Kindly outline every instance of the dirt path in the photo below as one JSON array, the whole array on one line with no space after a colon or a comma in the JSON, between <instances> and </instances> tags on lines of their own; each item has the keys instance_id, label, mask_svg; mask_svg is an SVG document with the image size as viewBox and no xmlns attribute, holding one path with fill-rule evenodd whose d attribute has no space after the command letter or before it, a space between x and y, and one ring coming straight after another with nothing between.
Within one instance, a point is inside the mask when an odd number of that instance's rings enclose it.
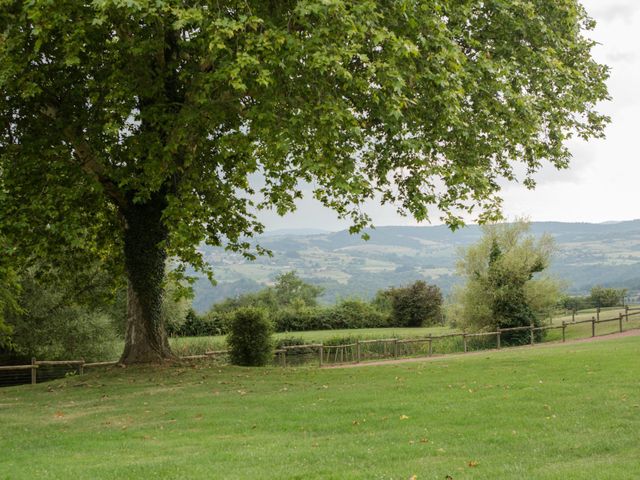
<instances>
[{"instance_id":1,"label":"dirt path","mask_svg":"<svg viewBox=\"0 0 640 480\"><path fill-rule=\"evenodd\" d=\"M499 351L538 348L552 348L569 344L590 343L596 341L612 340L627 337L631 337L640 336L640 329L633 329L619 333L615 333L598 336L572 340L564 342L559 341L540 343L533 346L529 345L514 347L510 347L500 350L495 349L474 351L466 353L444 354L437 354L430 357L416 357L392 360L372 361L367 361L360 363L354 363L338 365L326 365L322 367L327 369L338 368L352 368L410 363L430 361L477 355L482 355Z\"/></svg>"}]
</instances>

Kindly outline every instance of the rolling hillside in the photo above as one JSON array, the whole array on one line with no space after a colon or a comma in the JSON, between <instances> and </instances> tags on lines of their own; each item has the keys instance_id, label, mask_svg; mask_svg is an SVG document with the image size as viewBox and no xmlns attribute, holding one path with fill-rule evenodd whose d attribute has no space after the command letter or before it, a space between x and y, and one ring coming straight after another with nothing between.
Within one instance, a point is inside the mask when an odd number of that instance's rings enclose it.
<instances>
[{"instance_id":1,"label":"rolling hillside","mask_svg":"<svg viewBox=\"0 0 640 480\"><path fill-rule=\"evenodd\" d=\"M202 250L208 262L213 266L218 285L213 287L203 278L196 282L195 307L201 311L208 309L210 305L227 297L260 289L271 282L280 273L295 270L308 281L325 287L324 302L333 302L336 298L354 296L369 298L379 289L423 279L439 285L446 294L460 280L455 274L455 262L459 249L477 241L482 233L480 227L473 225L453 233L446 226L409 227L381 227L368 231L371 240L366 241L345 231L335 232L309 231L274 231L255 240L273 252L273 257L262 257L252 262L239 255L208 247ZM551 268L553 274L566 282L569 291L575 293L587 292L595 284L640 290L640 220L624 222L596 224L548 222L532 223L532 234L550 233L556 240L558 249Z\"/></svg>"}]
</instances>

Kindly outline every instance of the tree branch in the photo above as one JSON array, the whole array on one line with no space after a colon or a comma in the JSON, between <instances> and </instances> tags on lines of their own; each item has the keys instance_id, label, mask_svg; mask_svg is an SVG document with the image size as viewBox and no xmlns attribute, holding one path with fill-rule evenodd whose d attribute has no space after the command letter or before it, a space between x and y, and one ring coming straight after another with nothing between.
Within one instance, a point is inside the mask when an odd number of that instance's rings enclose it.
<instances>
[{"instance_id":1,"label":"tree branch","mask_svg":"<svg viewBox=\"0 0 640 480\"><path fill-rule=\"evenodd\" d=\"M77 159L83 172L100 183L108 197L111 200L121 209L125 208L127 204L125 194L112 179L108 175L104 166L98 160L89 143L78 134L71 125L65 127L62 131L66 139L72 147L75 158ZM58 120L57 108L49 104L45 110L45 114L54 120Z\"/></svg>"},{"instance_id":2,"label":"tree branch","mask_svg":"<svg viewBox=\"0 0 640 480\"><path fill-rule=\"evenodd\" d=\"M64 129L64 133L72 146L76 157L80 163L81 169L87 174L99 182L107 195L118 207L125 209L127 202L124 193L117 185L107 174L103 165L99 162L87 141L76 135L71 126Z\"/></svg>"}]
</instances>

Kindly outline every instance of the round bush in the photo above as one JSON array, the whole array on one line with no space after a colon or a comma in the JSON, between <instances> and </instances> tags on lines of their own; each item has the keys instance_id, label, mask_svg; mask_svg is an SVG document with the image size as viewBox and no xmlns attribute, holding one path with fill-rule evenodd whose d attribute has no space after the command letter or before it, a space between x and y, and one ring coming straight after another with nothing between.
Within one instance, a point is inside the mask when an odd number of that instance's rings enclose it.
<instances>
[{"instance_id":1,"label":"round bush","mask_svg":"<svg viewBox=\"0 0 640 480\"><path fill-rule=\"evenodd\" d=\"M227 339L230 351L231 362L236 365L247 366L262 366L267 364L273 357L273 341L272 337L273 327L263 310L249 307L237 309L231 321L230 330Z\"/></svg>"}]
</instances>

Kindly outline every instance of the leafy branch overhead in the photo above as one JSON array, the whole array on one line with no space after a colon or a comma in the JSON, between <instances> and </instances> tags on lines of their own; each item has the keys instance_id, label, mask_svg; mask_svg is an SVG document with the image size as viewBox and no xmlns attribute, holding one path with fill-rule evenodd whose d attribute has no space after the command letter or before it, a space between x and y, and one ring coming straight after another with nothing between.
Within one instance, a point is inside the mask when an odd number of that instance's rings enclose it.
<instances>
[{"instance_id":1,"label":"leafy branch overhead","mask_svg":"<svg viewBox=\"0 0 640 480\"><path fill-rule=\"evenodd\" d=\"M593 43L583 35L593 24L576 1L443 1L363 2L331 1L212 2L99 0L92 2L5 2L2 8L1 78L2 150L5 189L24 183L42 192L40 206L31 212L37 225L69 224L58 235L95 241L95 234L77 228L116 223L115 212L129 201L144 202L160 190L166 191L167 205L162 218L170 228L169 251L190 263L202 264L194 246L202 241L246 251L243 236L262 230L254 215L256 207L274 207L281 213L293 210L301 193L299 181L313 182L315 196L360 228L370 221L360 208L364 200L376 196L421 220L427 218L430 204L439 208L450 225L459 225L461 212L477 209L480 218L494 218L500 205L497 195L499 177L514 178L514 160L524 163L530 176L545 158L558 167L566 167L569 155L563 141L575 134L585 137L601 135L606 118L594 111L595 102L608 98L604 83L608 71L589 57ZM58 211L80 203L101 217L59 218ZM6 215L22 212L23 196L15 195ZM38 158L20 169L18 160ZM111 205L102 203L100 192L110 199ZM37 185L45 175L48 185Z\"/></svg>"}]
</instances>

